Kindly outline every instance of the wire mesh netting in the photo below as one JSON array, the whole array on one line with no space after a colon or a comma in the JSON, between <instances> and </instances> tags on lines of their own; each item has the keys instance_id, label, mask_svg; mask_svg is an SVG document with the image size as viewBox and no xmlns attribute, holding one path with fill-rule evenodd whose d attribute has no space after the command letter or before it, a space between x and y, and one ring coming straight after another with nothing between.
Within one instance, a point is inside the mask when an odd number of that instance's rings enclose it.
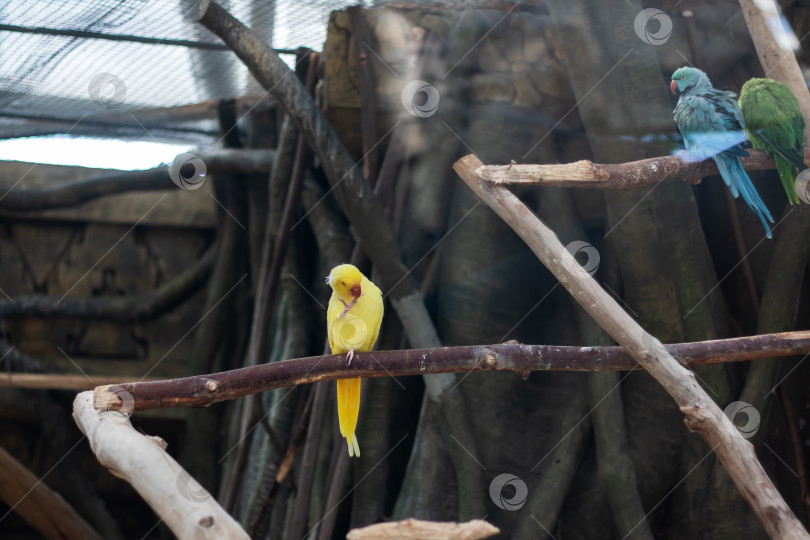
<instances>
[{"instance_id":1,"label":"wire mesh netting","mask_svg":"<svg viewBox=\"0 0 810 540\"><path fill-rule=\"evenodd\" d=\"M0 139L59 133L106 135L155 140L180 140L202 143L216 133L216 123L208 114L171 115L159 114L160 109L185 106L225 98L265 94L243 65L219 40L195 21L196 0L145 0L39 1L10 0L0 3ZM234 0L219 3L276 48L290 64L294 49L305 46L320 51L325 38L329 12L355 3L341 0L261 2ZM157 108L155 115L135 117L132 112Z\"/></svg>"}]
</instances>

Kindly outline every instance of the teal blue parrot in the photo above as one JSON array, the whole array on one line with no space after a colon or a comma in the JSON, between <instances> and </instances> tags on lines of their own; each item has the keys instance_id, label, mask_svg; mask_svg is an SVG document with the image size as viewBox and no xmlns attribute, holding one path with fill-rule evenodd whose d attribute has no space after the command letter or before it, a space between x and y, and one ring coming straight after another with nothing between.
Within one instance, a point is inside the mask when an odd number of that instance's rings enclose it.
<instances>
[{"instance_id":1,"label":"teal blue parrot","mask_svg":"<svg viewBox=\"0 0 810 540\"><path fill-rule=\"evenodd\" d=\"M767 221L774 222L773 218L743 168L740 159L749 155L741 145L746 141L741 112L733 93L714 89L707 75L701 70L691 67L681 67L672 74L670 87L672 92L680 96L673 116L684 139L686 151L678 154L686 161L702 161L711 157L716 163L721 176L735 198L742 194L743 200L757 215L765 228L767 237L772 239L772 233Z\"/></svg>"},{"instance_id":2,"label":"teal blue parrot","mask_svg":"<svg viewBox=\"0 0 810 540\"><path fill-rule=\"evenodd\" d=\"M752 78L743 85L739 101L746 133L754 148L763 150L774 157L778 173L790 204L800 203L795 187L795 181L798 171L805 169L803 139L805 124L801 114L798 101L788 86L780 82L765 78Z\"/></svg>"}]
</instances>

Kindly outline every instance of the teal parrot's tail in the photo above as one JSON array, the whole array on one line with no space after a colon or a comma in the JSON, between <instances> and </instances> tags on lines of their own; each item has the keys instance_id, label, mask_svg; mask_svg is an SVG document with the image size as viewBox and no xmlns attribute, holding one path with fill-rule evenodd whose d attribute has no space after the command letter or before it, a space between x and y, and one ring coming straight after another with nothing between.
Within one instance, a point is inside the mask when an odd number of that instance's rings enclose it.
<instances>
[{"instance_id":1,"label":"teal parrot's tail","mask_svg":"<svg viewBox=\"0 0 810 540\"><path fill-rule=\"evenodd\" d=\"M772 233L767 221L775 223L768 209L758 194L753 184L742 166L738 156L724 152L713 157L717 165L721 176L735 199L740 193L746 203L757 215L761 221L766 231L766 236L772 239Z\"/></svg>"}]
</instances>

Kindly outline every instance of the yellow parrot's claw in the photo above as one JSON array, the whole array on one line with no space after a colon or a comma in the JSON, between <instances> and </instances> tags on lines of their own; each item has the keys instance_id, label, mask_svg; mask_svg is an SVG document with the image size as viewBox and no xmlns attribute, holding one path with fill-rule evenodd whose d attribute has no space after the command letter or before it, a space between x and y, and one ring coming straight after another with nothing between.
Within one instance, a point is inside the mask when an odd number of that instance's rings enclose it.
<instances>
[{"instance_id":1,"label":"yellow parrot's claw","mask_svg":"<svg viewBox=\"0 0 810 540\"><path fill-rule=\"evenodd\" d=\"M351 363L353 359L354 353L355 351L352 349L350 349L347 355L348 360L348 364L346 365L351 365Z\"/></svg>"}]
</instances>

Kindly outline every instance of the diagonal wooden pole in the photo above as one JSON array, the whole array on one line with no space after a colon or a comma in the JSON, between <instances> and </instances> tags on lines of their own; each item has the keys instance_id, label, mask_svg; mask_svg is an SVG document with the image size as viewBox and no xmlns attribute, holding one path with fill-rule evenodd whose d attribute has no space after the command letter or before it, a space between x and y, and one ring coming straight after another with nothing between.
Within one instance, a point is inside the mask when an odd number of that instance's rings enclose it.
<instances>
[{"instance_id":1,"label":"diagonal wooden pole","mask_svg":"<svg viewBox=\"0 0 810 540\"><path fill-rule=\"evenodd\" d=\"M701 435L716 454L771 538L786 539L810 539L809 535L778 492L758 460L752 446L697 382L693 372L680 365L667 351L659 340L647 333L609 294L605 292L564 247L554 233L525 205L505 187L488 183L475 173L483 165L477 157L469 155L457 161L453 168L471 189L513 229L560 282L613 339L627 350L670 394L684 414L686 426Z\"/></svg>"}]
</instances>

